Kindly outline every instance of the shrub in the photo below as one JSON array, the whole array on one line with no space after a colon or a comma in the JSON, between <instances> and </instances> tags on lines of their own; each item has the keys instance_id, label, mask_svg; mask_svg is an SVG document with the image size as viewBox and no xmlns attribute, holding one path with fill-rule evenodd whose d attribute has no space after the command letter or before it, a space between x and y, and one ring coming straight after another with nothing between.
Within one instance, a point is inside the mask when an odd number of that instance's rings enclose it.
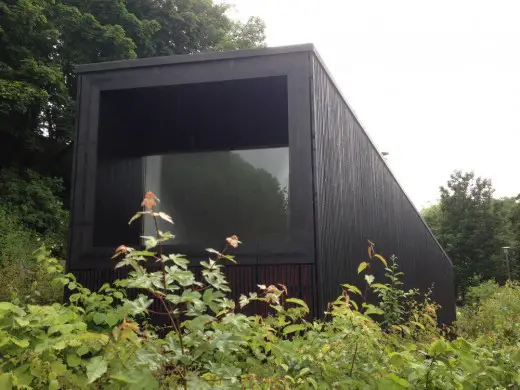
<instances>
[{"instance_id":1,"label":"shrub","mask_svg":"<svg viewBox=\"0 0 520 390\"><path fill-rule=\"evenodd\" d=\"M25 229L36 234L40 237L45 239L47 246L55 253L64 254L68 215L65 209L60 197L64 189L61 179L47 177L29 169L5 168L0 170L0 206L16 217L17 221L22 224Z\"/></svg>"},{"instance_id":2,"label":"shrub","mask_svg":"<svg viewBox=\"0 0 520 390\"><path fill-rule=\"evenodd\" d=\"M518 347L520 343L520 284L517 282L507 282L504 286L500 286L496 283L492 281L486 281L480 285L470 288L468 296L471 303L463 307L459 311L459 317L457 323L458 332L465 337L476 340L477 344L492 348L499 348Z\"/></svg>"},{"instance_id":3,"label":"shrub","mask_svg":"<svg viewBox=\"0 0 520 390\"><path fill-rule=\"evenodd\" d=\"M53 276L48 273L41 261L41 254L35 255L42 241L37 234L25 228L16 215L0 206L0 301L13 301L21 303L32 303L45 304L60 301L63 295L63 289L52 285Z\"/></svg>"},{"instance_id":4,"label":"shrub","mask_svg":"<svg viewBox=\"0 0 520 390\"><path fill-rule=\"evenodd\" d=\"M68 302L43 305L0 303L0 388L158 389L183 388L197 389L226 388L278 389L295 388L403 389L408 388L440 389L509 388L520 385L520 348L493 349L461 339L450 342L443 337L443 331L435 326L435 308L428 299L414 303L401 290L395 264L388 265L385 259L375 252L374 244L369 245L369 261L362 263L358 271L365 274L366 290L380 295L380 303L371 304L356 286L346 284L341 296L329 305L326 321L305 319L309 311L305 302L292 297L284 285L259 285L259 290L240 297L239 306L243 307L253 301L270 306L275 314L269 317L247 316L238 312L235 302L227 297L230 290L222 270L223 263L236 260L227 251L241 244L237 236L229 236L223 250L208 249L210 259L202 262L202 278L197 278L188 267L189 261L182 255L165 253L161 244L173 237L170 233L157 230L155 236L145 237L145 249L120 246L115 253L116 267L130 267L129 277L93 292L79 285L72 275L63 275L59 262L43 250L38 252L38 264L54 279L54 283L71 291ZM143 217L172 221L168 215L156 211L158 199L148 192L143 201L144 210L136 214L131 221ZM380 262L395 279L378 283L368 271ZM147 325L150 314L165 317L167 324L159 327ZM161 265L159 271L151 272L145 267L148 262ZM398 309L399 317L385 312L385 308ZM132 299L126 292L136 288L140 293ZM383 327L373 318L377 316L387 322Z\"/></svg>"}]
</instances>

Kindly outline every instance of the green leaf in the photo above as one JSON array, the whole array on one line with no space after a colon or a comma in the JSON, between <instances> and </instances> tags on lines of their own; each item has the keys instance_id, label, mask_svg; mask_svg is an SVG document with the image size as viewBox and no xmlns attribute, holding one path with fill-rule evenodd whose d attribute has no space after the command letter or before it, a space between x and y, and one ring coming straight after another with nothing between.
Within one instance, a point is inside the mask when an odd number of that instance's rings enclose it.
<instances>
[{"instance_id":1,"label":"green leaf","mask_svg":"<svg viewBox=\"0 0 520 390\"><path fill-rule=\"evenodd\" d=\"M359 273L363 272L363 270L367 268L369 264L367 262L364 262L360 263L357 270L358 274L361 274Z\"/></svg>"},{"instance_id":2,"label":"green leaf","mask_svg":"<svg viewBox=\"0 0 520 390\"><path fill-rule=\"evenodd\" d=\"M390 287L386 285L379 283L375 283L371 284L371 286L373 289L379 289L390 290Z\"/></svg>"},{"instance_id":3,"label":"green leaf","mask_svg":"<svg viewBox=\"0 0 520 390\"><path fill-rule=\"evenodd\" d=\"M11 374L9 373L2 373L4 374L0 374L0 389L5 390L11 390L13 386Z\"/></svg>"},{"instance_id":4,"label":"green leaf","mask_svg":"<svg viewBox=\"0 0 520 390\"><path fill-rule=\"evenodd\" d=\"M470 373L475 374L480 371L480 368L478 364L477 364L472 356L465 356L461 358L460 363L461 367L466 371Z\"/></svg>"},{"instance_id":5,"label":"green leaf","mask_svg":"<svg viewBox=\"0 0 520 390\"><path fill-rule=\"evenodd\" d=\"M93 320L96 325L99 325L105 322L106 317L106 313L96 312L93 317Z\"/></svg>"},{"instance_id":6,"label":"green leaf","mask_svg":"<svg viewBox=\"0 0 520 390\"><path fill-rule=\"evenodd\" d=\"M414 321L410 321L410 323L411 323L423 330L425 330L425 329L424 325L418 322Z\"/></svg>"},{"instance_id":7,"label":"green leaf","mask_svg":"<svg viewBox=\"0 0 520 390\"><path fill-rule=\"evenodd\" d=\"M410 383L405 379L400 377L394 373L390 373L381 380L378 384L378 390L397 390L401 389L410 388Z\"/></svg>"},{"instance_id":8,"label":"green leaf","mask_svg":"<svg viewBox=\"0 0 520 390\"><path fill-rule=\"evenodd\" d=\"M106 361L100 356L96 356L90 360L86 367L87 368L87 372L88 384L92 383L101 377L106 372L108 367Z\"/></svg>"},{"instance_id":9,"label":"green leaf","mask_svg":"<svg viewBox=\"0 0 520 390\"><path fill-rule=\"evenodd\" d=\"M12 376L13 384L13 385L20 386L25 386L29 387L33 379L33 377L31 373L30 374L29 366L28 364L24 364L20 366L19 366L13 370L12 369L13 378Z\"/></svg>"},{"instance_id":10,"label":"green leaf","mask_svg":"<svg viewBox=\"0 0 520 390\"><path fill-rule=\"evenodd\" d=\"M293 324L284 328L283 333L285 335L296 332L301 331L306 329L306 326L302 324Z\"/></svg>"},{"instance_id":11,"label":"green leaf","mask_svg":"<svg viewBox=\"0 0 520 390\"><path fill-rule=\"evenodd\" d=\"M24 327L28 325L29 325L30 321L24 318L18 317L16 317L15 320L20 326Z\"/></svg>"},{"instance_id":12,"label":"green leaf","mask_svg":"<svg viewBox=\"0 0 520 390\"><path fill-rule=\"evenodd\" d=\"M385 267L389 266L387 264L387 262L385 258L378 254L375 254L374 257L378 258Z\"/></svg>"},{"instance_id":13,"label":"green leaf","mask_svg":"<svg viewBox=\"0 0 520 390\"><path fill-rule=\"evenodd\" d=\"M287 301L285 302L297 304L298 305L308 310L309 310L308 305L303 300L295 298L289 298L285 300Z\"/></svg>"},{"instance_id":14,"label":"green leaf","mask_svg":"<svg viewBox=\"0 0 520 390\"><path fill-rule=\"evenodd\" d=\"M341 286L345 287L347 290L348 291L357 294L361 296L362 294L362 293L359 288L353 285L349 284L342 284Z\"/></svg>"},{"instance_id":15,"label":"green leaf","mask_svg":"<svg viewBox=\"0 0 520 390\"><path fill-rule=\"evenodd\" d=\"M145 249L148 250L157 246L158 242L156 238L152 236L141 236L145 241L144 240Z\"/></svg>"},{"instance_id":16,"label":"green leaf","mask_svg":"<svg viewBox=\"0 0 520 390\"><path fill-rule=\"evenodd\" d=\"M26 339L19 339L15 337L12 337L11 336L10 341L16 345L21 348L25 348L29 347L30 342Z\"/></svg>"},{"instance_id":17,"label":"green leaf","mask_svg":"<svg viewBox=\"0 0 520 390\"><path fill-rule=\"evenodd\" d=\"M139 212L137 213L130 219L128 223L129 225L134 221L141 217L141 216L146 213L144 212Z\"/></svg>"},{"instance_id":18,"label":"green leaf","mask_svg":"<svg viewBox=\"0 0 520 390\"><path fill-rule=\"evenodd\" d=\"M52 372L56 374L58 376L66 372L67 370L67 366L59 361L55 361L51 363L51 368Z\"/></svg>"},{"instance_id":19,"label":"green leaf","mask_svg":"<svg viewBox=\"0 0 520 390\"><path fill-rule=\"evenodd\" d=\"M227 260L233 262L231 263L237 264L237 261L235 260L234 259L235 256L231 255L223 255L223 258Z\"/></svg>"},{"instance_id":20,"label":"green leaf","mask_svg":"<svg viewBox=\"0 0 520 390\"><path fill-rule=\"evenodd\" d=\"M401 353L395 352L393 352L388 355L388 356L390 364L394 365L394 366L399 368L404 366L407 362L407 361L403 356Z\"/></svg>"},{"instance_id":21,"label":"green leaf","mask_svg":"<svg viewBox=\"0 0 520 390\"><path fill-rule=\"evenodd\" d=\"M106 315L105 322L111 327L113 327L116 323L117 325L118 319L115 313L107 313Z\"/></svg>"},{"instance_id":22,"label":"green leaf","mask_svg":"<svg viewBox=\"0 0 520 390\"><path fill-rule=\"evenodd\" d=\"M83 345L77 349L76 352L79 356L81 356L85 355L90 352L88 347L84 345Z\"/></svg>"},{"instance_id":23,"label":"green leaf","mask_svg":"<svg viewBox=\"0 0 520 390\"><path fill-rule=\"evenodd\" d=\"M49 382L49 386L48 389L51 390L59 390L60 386L58 381L55 379L54 379Z\"/></svg>"},{"instance_id":24,"label":"green leaf","mask_svg":"<svg viewBox=\"0 0 520 390\"><path fill-rule=\"evenodd\" d=\"M152 214L155 216L159 216L162 219L172 224L173 224L173 221L171 217L167 214L163 212L158 212L160 213L156 213Z\"/></svg>"},{"instance_id":25,"label":"green leaf","mask_svg":"<svg viewBox=\"0 0 520 390\"><path fill-rule=\"evenodd\" d=\"M314 378L310 377L306 378L307 382L311 383L311 385L312 385L314 389L318 389L318 384Z\"/></svg>"},{"instance_id":26,"label":"green leaf","mask_svg":"<svg viewBox=\"0 0 520 390\"><path fill-rule=\"evenodd\" d=\"M184 257L184 255L176 254L170 254L168 257L178 266L183 269L186 270L190 262L189 260Z\"/></svg>"},{"instance_id":27,"label":"green leaf","mask_svg":"<svg viewBox=\"0 0 520 390\"><path fill-rule=\"evenodd\" d=\"M520 365L520 349L517 349L511 353L511 359L516 363Z\"/></svg>"},{"instance_id":28,"label":"green leaf","mask_svg":"<svg viewBox=\"0 0 520 390\"><path fill-rule=\"evenodd\" d=\"M448 351L450 349L447 343L442 339L439 339L435 341L428 347L428 351L431 356L437 356Z\"/></svg>"},{"instance_id":29,"label":"green leaf","mask_svg":"<svg viewBox=\"0 0 520 390\"><path fill-rule=\"evenodd\" d=\"M374 306L370 304L366 305L363 306L367 309L364 312L365 315L383 315L384 313L385 312L381 309Z\"/></svg>"},{"instance_id":30,"label":"green leaf","mask_svg":"<svg viewBox=\"0 0 520 390\"><path fill-rule=\"evenodd\" d=\"M81 363L81 359L74 353L70 353L68 354L66 359L68 366L73 368L79 366Z\"/></svg>"},{"instance_id":31,"label":"green leaf","mask_svg":"<svg viewBox=\"0 0 520 390\"><path fill-rule=\"evenodd\" d=\"M371 285L375 278L373 275L365 275L365 279L369 286L370 285Z\"/></svg>"}]
</instances>

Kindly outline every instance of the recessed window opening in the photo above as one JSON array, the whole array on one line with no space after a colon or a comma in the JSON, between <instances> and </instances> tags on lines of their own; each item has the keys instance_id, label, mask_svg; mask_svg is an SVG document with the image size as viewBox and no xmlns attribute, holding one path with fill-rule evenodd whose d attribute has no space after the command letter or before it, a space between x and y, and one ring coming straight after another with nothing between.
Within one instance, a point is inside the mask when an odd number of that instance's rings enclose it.
<instances>
[{"instance_id":1,"label":"recessed window opening","mask_svg":"<svg viewBox=\"0 0 520 390\"><path fill-rule=\"evenodd\" d=\"M94 244L98 246L120 245L122 238L137 243L140 235L154 235L155 227L152 219L145 219L129 231L126 222L139 206L135 202L146 191L153 191L161 200L160 209L172 216L175 223L172 227L161 221L160 228L171 230L176 236L172 244L200 246L219 245L227 235L237 234L250 250L274 240L278 242L287 240L289 229L289 160L287 88L286 76L241 80L103 92L101 96L98 143L98 164L96 186L96 210ZM116 226L120 229L126 229L126 234L110 233L109 229L116 230ZM118 222L124 213L129 214Z\"/></svg>"}]
</instances>

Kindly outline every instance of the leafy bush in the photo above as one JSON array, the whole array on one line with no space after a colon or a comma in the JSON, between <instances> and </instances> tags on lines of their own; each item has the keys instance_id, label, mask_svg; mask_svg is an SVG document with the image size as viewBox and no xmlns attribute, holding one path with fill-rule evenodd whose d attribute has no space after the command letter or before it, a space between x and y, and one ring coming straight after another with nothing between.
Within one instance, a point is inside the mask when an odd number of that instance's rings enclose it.
<instances>
[{"instance_id":1,"label":"leafy bush","mask_svg":"<svg viewBox=\"0 0 520 390\"><path fill-rule=\"evenodd\" d=\"M63 255L66 237L68 215L60 198L60 194L64 191L61 179L46 177L32 170L26 169L7 168L0 170L0 207L10 211L11 215L15 214L17 221L21 223L25 229L36 234L44 239L50 249L55 253Z\"/></svg>"},{"instance_id":2,"label":"leafy bush","mask_svg":"<svg viewBox=\"0 0 520 390\"><path fill-rule=\"evenodd\" d=\"M470 303L459 310L459 318L457 322L457 326L460 333L466 337L476 340L477 344L488 347L499 348L506 348L510 347L517 348L520 344L520 284L517 282L507 282L504 286L500 286L496 283L491 281L487 281L479 285L469 289L468 297L471 303Z\"/></svg>"},{"instance_id":3,"label":"leafy bush","mask_svg":"<svg viewBox=\"0 0 520 390\"><path fill-rule=\"evenodd\" d=\"M60 300L63 293L63 289L57 289L50 284L52 278L38 261L38 257L34 253L41 244L39 236L26 228L12 211L0 205L0 301L11 301L37 303L44 304Z\"/></svg>"},{"instance_id":4,"label":"leafy bush","mask_svg":"<svg viewBox=\"0 0 520 390\"><path fill-rule=\"evenodd\" d=\"M60 180L42 176L34 171L10 168L0 170L0 300L9 300L26 301L34 303L47 303L60 300L62 293L51 286L46 270L42 270L35 258L34 253L44 240L53 253L63 255L65 244L67 214L58 195L63 189Z\"/></svg>"},{"instance_id":5,"label":"leafy bush","mask_svg":"<svg viewBox=\"0 0 520 390\"><path fill-rule=\"evenodd\" d=\"M0 388L101 389L242 388L263 389L307 388L392 389L418 388L431 389L516 388L520 383L520 350L517 346L504 349L487 347L461 339L449 341L443 337L443 330L436 327L436 307L428 298L411 303L416 294L401 292L395 261L390 264L376 252L373 243L369 247L369 261L362 263L357 272L365 274L365 291L380 296L380 303L369 303L359 287L346 284L341 296L329 305L326 320L307 320L309 310L305 302L292 297L284 285L259 285L259 291L239 298L239 306L243 307L254 301L271 306L275 314L265 318L241 314L234 301L226 297L230 290L222 270L223 263L236 261L227 251L241 244L237 236L229 236L223 250L208 249L209 259L200 263L203 269L199 278L188 268L189 262L183 255L164 253L163 243L172 238L172 234L157 229L155 236L145 237L145 249L120 246L115 253L116 267L130 267L129 277L93 292L79 285L72 275L63 275L59 262L44 251L38 252L38 262L54 279L54 283L71 290L69 301L64 304L41 305L0 303ZM172 221L168 215L156 211L158 199L148 192L143 201L144 210L136 214L131 221L143 217ZM393 278L379 284L368 271L382 264ZM150 314L165 318L166 326L152 326L148 324ZM145 266L149 262L160 265L160 271L151 272ZM131 299L127 289L136 289L141 292ZM384 310L398 310L398 317ZM383 318L383 327L373 318Z\"/></svg>"}]
</instances>

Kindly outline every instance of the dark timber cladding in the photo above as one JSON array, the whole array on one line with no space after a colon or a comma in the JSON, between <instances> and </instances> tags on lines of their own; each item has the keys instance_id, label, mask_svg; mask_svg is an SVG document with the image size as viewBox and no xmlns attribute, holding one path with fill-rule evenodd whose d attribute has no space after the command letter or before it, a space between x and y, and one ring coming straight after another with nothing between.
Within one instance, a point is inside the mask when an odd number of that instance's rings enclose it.
<instances>
[{"instance_id":1,"label":"dark timber cladding","mask_svg":"<svg viewBox=\"0 0 520 390\"><path fill-rule=\"evenodd\" d=\"M442 305L442 319L447 322L453 322L455 314L452 264L416 209L405 194L378 151L365 132L323 66L318 57L313 55L311 59L312 65L312 85L315 183L316 237L319 283L323 302L329 301L338 295L337 286L357 273L357 266L367 255L367 239L374 241L378 249L387 259L392 255L398 256L398 263L405 274L407 287L419 287L423 291L434 285L433 298Z\"/></svg>"},{"instance_id":2,"label":"dark timber cladding","mask_svg":"<svg viewBox=\"0 0 520 390\"><path fill-rule=\"evenodd\" d=\"M440 318L447 323L454 319L453 273L451 263L369 139L331 79L312 44L287 47L157 58L84 65L77 67L79 82L77 130L76 136L68 267L87 287L95 288L124 274L114 272L110 256L119 244L141 245L139 237L148 230L146 224L128 226L127 222L138 206L144 191L152 190L160 196L162 208L173 215L177 237L168 250L187 254L195 264L206 257L203 248L210 246L218 247L224 236L237 233L245 244L237 250L238 265L229 265L226 271L235 296L257 290L256 284L286 283L291 296L306 299L315 316L321 316L327 304L340 293L340 283L358 283L357 265L367 258L367 240L373 240L383 256L397 255L408 287L418 287L424 292L434 283L434 297L443 307ZM251 309L263 314L263 309L257 305Z\"/></svg>"}]
</instances>

